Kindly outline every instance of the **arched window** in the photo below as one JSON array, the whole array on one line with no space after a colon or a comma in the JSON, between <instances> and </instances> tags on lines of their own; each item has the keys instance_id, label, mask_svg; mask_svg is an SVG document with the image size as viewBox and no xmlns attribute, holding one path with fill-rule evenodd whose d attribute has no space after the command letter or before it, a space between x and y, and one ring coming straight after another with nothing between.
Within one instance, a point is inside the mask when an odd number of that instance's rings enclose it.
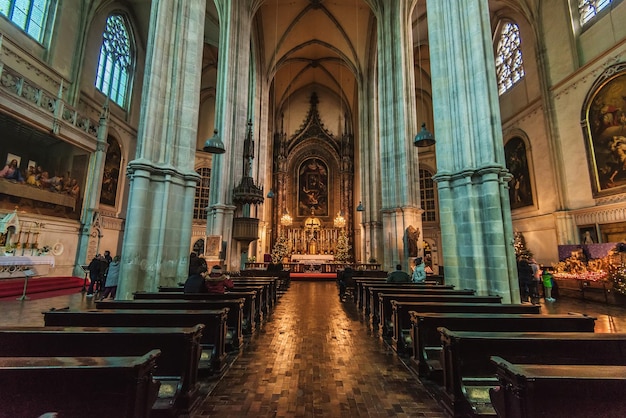
<instances>
[{"instance_id":1,"label":"arched window","mask_svg":"<svg viewBox=\"0 0 626 418\"><path fill-rule=\"evenodd\" d=\"M499 91L500 96L511 88L525 76L521 48L521 42L519 28L515 23L508 22L504 25L500 34L500 38L496 52L496 69Z\"/></svg>"},{"instance_id":2,"label":"arched window","mask_svg":"<svg viewBox=\"0 0 626 418\"><path fill-rule=\"evenodd\" d=\"M578 9L581 27L589 22L602 10L607 7L611 4L612 0L578 0Z\"/></svg>"},{"instance_id":3,"label":"arched window","mask_svg":"<svg viewBox=\"0 0 626 418\"><path fill-rule=\"evenodd\" d=\"M42 42L45 35L45 28L50 7L50 0L0 0L0 14L5 16L30 36L39 42Z\"/></svg>"},{"instance_id":4,"label":"arched window","mask_svg":"<svg viewBox=\"0 0 626 418\"><path fill-rule=\"evenodd\" d=\"M207 213L206 209L209 203L209 191L211 172L211 168L203 167L196 170L197 173L202 177L196 189L194 207L194 214L193 218L196 220L207 220Z\"/></svg>"},{"instance_id":5,"label":"arched window","mask_svg":"<svg viewBox=\"0 0 626 418\"><path fill-rule=\"evenodd\" d=\"M434 183L432 179L432 174L429 170L420 169L419 175L420 181L420 196L422 208L424 211L422 215L422 222L436 222L437 218L436 216L435 191Z\"/></svg>"},{"instance_id":6,"label":"arched window","mask_svg":"<svg viewBox=\"0 0 626 418\"><path fill-rule=\"evenodd\" d=\"M504 147L506 164L507 168L513 177L509 185L509 189L510 205L512 209L533 205L533 196L525 142L520 137L509 140Z\"/></svg>"},{"instance_id":7,"label":"arched window","mask_svg":"<svg viewBox=\"0 0 626 418\"><path fill-rule=\"evenodd\" d=\"M127 99L130 82L130 76L133 65L130 42L127 27L124 18L120 15L112 15L108 17L105 30L103 34L103 41L101 46L97 74L95 84L98 89L121 107L125 108L127 104Z\"/></svg>"}]
</instances>

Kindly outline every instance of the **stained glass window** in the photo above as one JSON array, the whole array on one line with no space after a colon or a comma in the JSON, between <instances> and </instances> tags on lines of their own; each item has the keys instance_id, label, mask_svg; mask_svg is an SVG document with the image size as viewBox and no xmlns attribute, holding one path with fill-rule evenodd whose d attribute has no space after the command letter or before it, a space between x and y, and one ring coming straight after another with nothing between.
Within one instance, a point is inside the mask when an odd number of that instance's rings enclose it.
<instances>
[{"instance_id":1,"label":"stained glass window","mask_svg":"<svg viewBox=\"0 0 626 418\"><path fill-rule=\"evenodd\" d=\"M194 214L193 218L196 220L207 220L207 209L209 202L209 191L211 172L211 168L203 167L196 170L197 173L202 177L196 189L194 207Z\"/></svg>"},{"instance_id":2,"label":"stained glass window","mask_svg":"<svg viewBox=\"0 0 626 418\"><path fill-rule=\"evenodd\" d=\"M420 169L419 177L420 181L420 193L421 205L423 210L422 219L423 222L436 222L437 218L436 217L435 190L434 183L432 179L432 174L429 170Z\"/></svg>"},{"instance_id":3,"label":"stained glass window","mask_svg":"<svg viewBox=\"0 0 626 418\"><path fill-rule=\"evenodd\" d=\"M525 74L523 64L521 48L521 42L519 28L516 24L509 22L504 25L500 34L500 38L496 53L496 72L498 81L499 93L501 95L512 87L523 78Z\"/></svg>"},{"instance_id":4,"label":"stained glass window","mask_svg":"<svg viewBox=\"0 0 626 418\"><path fill-rule=\"evenodd\" d=\"M96 79L95 83L96 87L121 107L126 107L130 76L133 63L129 36L124 18L120 15L112 15L107 19L106 28L103 34L103 40L101 48Z\"/></svg>"},{"instance_id":5,"label":"stained glass window","mask_svg":"<svg viewBox=\"0 0 626 418\"><path fill-rule=\"evenodd\" d=\"M45 27L50 5L50 0L0 0L0 14L5 16L30 36L39 42L42 42L45 34Z\"/></svg>"},{"instance_id":6,"label":"stained glass window","mask_svg":"<svg viewBox=\"0 0 626 418\"><path fill-rule=\"evenodd\" d=\"M579 0L578 4L578 8L580 20L580 24L584 26L586 24L592 20L600 11L608 6L613 0Z\"/></svg>"}]
</instances>

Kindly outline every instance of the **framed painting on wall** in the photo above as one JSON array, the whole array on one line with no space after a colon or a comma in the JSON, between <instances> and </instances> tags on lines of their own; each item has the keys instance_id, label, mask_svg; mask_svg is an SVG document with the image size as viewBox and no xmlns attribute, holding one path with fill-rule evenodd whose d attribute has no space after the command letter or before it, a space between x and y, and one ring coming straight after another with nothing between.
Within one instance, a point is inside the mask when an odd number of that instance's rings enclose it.
<instances>
[{"instance_id":1,"label":"framed painting on wall","mask_svg":"<svg viewBox=\"0 0 626 418\"><path fill-rule=\"evenodd\" d=\"M594 196L613 194L626 192L626 64L622 63L608 68L595 82L588 94L584 104L582 118L583 132L587 141L588 160Z\"/></svg>"},{"instance_id":2,"label":"framed painting on wall","mask_svg":"<svg viewBox=\"0 0 626 418\"><path fill-rule=\"evenodd\" d=\"M221 251L222 247L222 235L212 235L206 237L205 246L205 257L220 258Z\"/></svg>"}]
</instances>

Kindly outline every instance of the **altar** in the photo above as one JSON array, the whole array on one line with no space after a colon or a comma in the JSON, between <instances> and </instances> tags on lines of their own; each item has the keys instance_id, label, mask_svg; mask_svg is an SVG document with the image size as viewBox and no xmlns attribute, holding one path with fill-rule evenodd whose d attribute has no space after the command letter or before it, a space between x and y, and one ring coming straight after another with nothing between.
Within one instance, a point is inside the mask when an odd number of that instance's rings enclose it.
<instances>
[{"instance_id":1,"label":"altar","mask_svg":"<svg viewBox=\"0 0 626 418\"><path fill-rule=\"evenodd\" d=\"M291 263L312 264L326 264L334 262L334 255L330 254L293 254L291 257Z\"/></svg>"},{"instance_id":2,"label":"altar","mask_svg":"<svg viewBox=\"0 0 626 418\"><path fill-rule=\"evenodd\" d=\"M55 256L0 256L0 279L20 278L32 276L39 276L48 274L50 268L55 266Z\"/></svg>"}]
</instances>

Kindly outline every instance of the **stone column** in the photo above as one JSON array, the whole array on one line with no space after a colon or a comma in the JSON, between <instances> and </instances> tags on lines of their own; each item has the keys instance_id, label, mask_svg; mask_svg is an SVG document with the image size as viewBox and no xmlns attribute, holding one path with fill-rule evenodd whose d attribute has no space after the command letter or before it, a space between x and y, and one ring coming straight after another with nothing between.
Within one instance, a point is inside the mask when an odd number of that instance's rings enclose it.
<instances>
[{"instance_id":1,"label":"stone column","mask_svg":"<svg viewBox=\"0 0 626 418\"><path fill-rule=\"evenodd\" d=\"M488 0L468 0L461 2L428 0L427 4L435 127L438 172L433 179L438 183L444 271L447 283L462 288L475 288L479 294L497 294L502 296L504 302L519 302L519 298L508 192L509 175L505 165L494 56L490 30Z\"/></svg>"},{"instance_id":2,"label":"stone column","mask_svg":"<svg viewBox=\"0 0 626 418\"><path fill-rule=\"evenodd\" d=\"M198 178L193 165L195 159L206 0L160 0L152 4L149 35L136 158L128 164L127 173L130 179L130 191L123 246L118 299L132 299L132 292L139 290L156 291L159 285L173 285L186 280L195 190Z\"/></svg>"},{"instance_id":3,"label":"stone column","mask_svg":"<svg viewBox=\"0 0 626 418\"><path fill-rule=\"evenodd\" d=\"M242 169L243 143L247 128L250 80L250 42L252 19L254 15L253 4L258 3L253 0L215 0L219 18L220 31L219 46L220 55L218 63L215 125L226 149L226 153L213 156L209 203L209 210L213 215L207 221L207 235L221 235L225 249L224 254L226 269L239 270L239 259L236 253L236 246L232 240L232 229L235 207L232 203L233 189L241 178Z\"/></svg>"},{"instance_id":4,"label":"stone column","mask_svg":"<svg viewBox=\"0 0 626 418\"><path fill-rule=\"evenodd\" d=\"M422 231L417 151L412 142L417 132L415 101L414 63L412 48L413 43L411 23L411 16L416 0L368 0L377 18L378 74L378 136L381 171L381 194L382 228L384 255L382 262L383 268L391 270L398 264L402 264L405 270L409 270L408 248L403 239L408 227L412 226Z\"/></svg>"},{"instance_id":5,"label":"stone column","mask_svg":"<svg viewBox=\"0 0 626 418\"><path fill-rule=\"evenodd\" d=\"M81 216L74 270L73 275L79 277L84 277L85 273L80 266L88 264L91 260L86 259L89 249L89 241L92 231L92 227L97 216L101 192L101 182L103 177L106 158L109 116L108 99L100 115L96 146L96 150L91 154L90 159L84 194L85 200L83 204Z\"/></svg>"}]
</instances>

